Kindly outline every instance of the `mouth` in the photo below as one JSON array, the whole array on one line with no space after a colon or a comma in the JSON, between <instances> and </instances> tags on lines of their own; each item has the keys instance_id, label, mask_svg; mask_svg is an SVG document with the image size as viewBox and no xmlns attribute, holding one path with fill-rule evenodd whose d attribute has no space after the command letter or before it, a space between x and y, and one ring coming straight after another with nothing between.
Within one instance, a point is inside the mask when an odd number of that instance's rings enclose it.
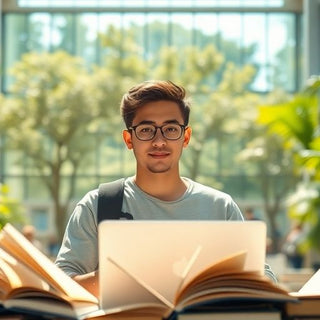
<instances>
[{"instance_id":1,"label":"mouth","mask_svg":"<svg viewBox=\"0 0 320 320\"><path fill-rule=\"evenodd\" d=\"M163 159L169 156L170 154L169 152L163 151L152 151L154 152L149 152L148 155L155 159Z\"/></svg>"}]
</instances>

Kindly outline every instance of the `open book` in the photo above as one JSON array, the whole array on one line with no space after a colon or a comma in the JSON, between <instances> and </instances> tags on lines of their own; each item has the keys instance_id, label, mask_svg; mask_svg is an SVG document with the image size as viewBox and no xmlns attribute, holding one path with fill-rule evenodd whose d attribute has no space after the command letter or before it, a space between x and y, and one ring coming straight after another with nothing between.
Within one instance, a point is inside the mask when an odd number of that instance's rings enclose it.
<instances>
[{"instance_id":1,"label":"open book","mask_svg":"<svg viewBox=\"0 0 320 320\"><path fill-rule=\"evenodd\" d=\"M0 300L3 308L20 312L30 312L34 314L51 315L56 315L73 318L81 318L86 314L99 309L98 303L98 299L69 277L61 270L47 257L41 252L18 231L10 224L6 224L0 233Z\"/></svg>"},{"instance_id":2,"label":"open book","mask_svg":"<svg viewBox=\"0 0 320 320\"><path fill-rule=\"evenodd\" d=\"M262 275L251 271L243 271L246 256L246 252L238 252L209 266L205 266L203 270L186 282L182 279L173 301L168 301L141 279L123 269L116 261L112 261L113 266L119 269L118 285L121 286L121 274L128 275L136 285L137 290L145 291L147 295L153 295L153 303L138 302L101 310L97 299L65 274L54 263L35 247L19 232L12 226L8 224L0 231L0 298L3 308L20 313L27 313L54 316L61 318L80 319L124 319L131 318L161 319L190 308L194 309L206 305L216 305L228 303L228 307L233 304L239 302L261 303L268 302L283 302L296 299ZM123 287L123 295L135 297L137 292ZM157 276L156 267L153 274ZM197 251L192 258L196 259ZM186 275L189 270L184 270Z\"/></svg>"},{"instance_id":3,"label":"open book","mask_svg":"<svg viewBox=\"0 0 320 320\"><path fill-rule=\"evenodd\" d=\"M246 252L238 252L210 265L205 267L201 271L185 283L183 277L179 286L176 290L175 298L172 302L168 300L143 280L130 273L115 261L109 258L114 267L119 269L119 280L124 276L129 276L135 285L130 285L130 289L135 288L135 295L129 289L129 295L133 295L131 304L114 305L112 308L102 311L107 313L114 312L118 312L124 315L129 315L134 311L141 315L157 315L160 319L187 312L209 312L234 311L240 309L243 311L251 312L249 310L265 308L269 309L274 307L282 309L287 301L295 302L296 298L290 296L288 292L263 275L258 272L244 270L244 266L246 257ZM197 252L195 252L183 275L186 277L189 269L196 258ZM136 296L140 297L144 295L148 303L144 301L134 302ZM129 296L124 291L124 300ZM243 308L247 305L247 309Z\"/></svg>"},{"instance_id":4,"label":"open book","mask_svg":"<svg viewBox=\"0 0 320 320\"><path fill-rule=\"evenodd\" d=\"M299 299L299 303L288 303L286 306L286 311L287 315L291 318L308 317L314 317L320 318L320 268L303 286L298 292L292 292L291 295Z\"/></svg>"}]
</instances>

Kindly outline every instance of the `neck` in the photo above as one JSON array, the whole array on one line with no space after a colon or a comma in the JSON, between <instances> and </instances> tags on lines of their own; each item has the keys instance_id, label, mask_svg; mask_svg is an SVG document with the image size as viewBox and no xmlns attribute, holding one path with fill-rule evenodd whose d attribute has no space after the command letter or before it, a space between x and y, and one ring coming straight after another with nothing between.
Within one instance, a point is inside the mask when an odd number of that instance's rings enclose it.
<instances>
[{"instance_id":1,"label":"neck","mask_svg":"<svg viewBox=\"0 0 320 320\"><path fill-rule=\"evenodd\" d=\"M174 176L170 175L170 176L163 173L155 174L148 175L148 177L137 174L135 178L135 182L139 188L150 195L163 201L173 201L179 199L185 192L187 188L187 185L185 181L181 179L180 175Z\"/></svg>"}]
</instances>

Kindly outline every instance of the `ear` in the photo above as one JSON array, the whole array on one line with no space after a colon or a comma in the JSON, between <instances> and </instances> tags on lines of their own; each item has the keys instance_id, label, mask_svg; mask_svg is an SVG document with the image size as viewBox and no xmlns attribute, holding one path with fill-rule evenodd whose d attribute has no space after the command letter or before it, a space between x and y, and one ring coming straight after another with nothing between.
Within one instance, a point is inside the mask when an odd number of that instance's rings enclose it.
<instances>
[{"instance_id":1,"label":"ear","mask_svg":"<svg viewBox=\"0 0 320 320\"><path fill-rule=\"evenodd\" d=\"M185 149L188 145L190 141L192 133L192 131L191 127L188 126L185 130L184 135L184 139L183 146Z\"/></svg>"},{"instance_id":2,"label":"ear","mask_svg":"<svg viewBox=\"0 0 320 320\"><path fill-rule=\"evenodd\" d=\"M123 139L126 145L129 150L133 148L132 139L131 133L127 130L123 130L122 136L123 134Z\"/></svg>"}]
</instances>

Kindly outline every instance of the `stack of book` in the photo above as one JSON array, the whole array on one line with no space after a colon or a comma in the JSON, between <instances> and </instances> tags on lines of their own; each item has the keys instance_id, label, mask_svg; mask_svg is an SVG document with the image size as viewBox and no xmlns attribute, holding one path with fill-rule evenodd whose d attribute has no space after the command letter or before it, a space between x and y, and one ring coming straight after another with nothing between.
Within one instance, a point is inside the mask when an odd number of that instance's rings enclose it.
<instances>
[{"instance_id":1,"label":"stack of book","mask_svg":"<svg viewBox=\"0 0 320 320\"><path fill-rule=\"evenodd\" d=\"M286 316L294 317L298 315L296 311L303 310L314 304L319 316L320 311L318 295L314 303L308 304L310 299L304 297L303 292L299 295L290 294L263 275L243 269L246 256L245 252L238 252L208 266L204 266L203 270L177 290L175 300L165 304L161 299L152 304L139 303L121 308L115 307L103 311L99 306L99 299L91 294L68 276L61 270L47 257L36 248L16 229L8 223L0 232L0 298L2 306L0 314L0 319L68 319L123 319L174 319L181 320L232 319L279 320ZM123 295L134 295L135 291L123 290ZM158 274L155 267L154 276Z\"/></svg>"},{"instance_id":2,"label":"stack of book","mask_svg":"<svg viewBox=\"0 0 320 320\"><path fill-rule=\"evenodd\" d=\"M286 303L286 318L289 320L302 320L306 319L313 320L320 320L320 270L318 270L302 287L298 292L294 292L290 293L294 297L298 298L298 303Z\"/></svg>"}]
</instances>

